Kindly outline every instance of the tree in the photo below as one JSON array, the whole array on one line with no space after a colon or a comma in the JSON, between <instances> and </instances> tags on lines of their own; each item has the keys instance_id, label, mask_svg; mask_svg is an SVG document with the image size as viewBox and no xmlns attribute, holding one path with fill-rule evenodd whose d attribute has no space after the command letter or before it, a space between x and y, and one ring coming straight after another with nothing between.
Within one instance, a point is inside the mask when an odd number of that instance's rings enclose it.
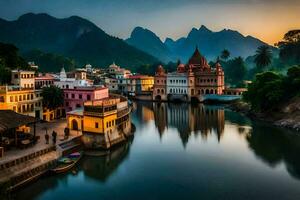
<instances>
[{"instance_id":1,"label":"tree","mask_svg":"<svg viewBox=\"0 0 300 200\"><path fill-rule=\"evenodd\" d=\"M254 61L256 64L256 65L260 70L263 69L271 64L272 60L272 52L269 46L264 45L259 47L257 49Z\"/></svg>"},{"instance_id":2,"label":"tree","mask_svg":"<svg viewBox=\"0 0 300 200\"><path fill-rule=\"evenodd\" d=\"M234 85L238 85L241 84L245 77L247 72L247 69L244 61L242 57L238 57L228 61L225 63L223 63L227 81L228 82Z\"/></svg>"},{"instance_id":3,"label":"tree","mask_svg":"<svg viewBox=\"0 0 300 200\"><path fill-rule=\"evenodd\" d=\"M230 56L230 52L226 49L224 49L221 53L221 58L226 61Z\"/></svg>"},{"instance_id":4,"label":"tree","mask_svg":"<svg viewBox=\"0 0 300 200\"><path fill-rule=\"evenodd\" d=\"M48 87L44 87L41 94L43 98L43 105L47 108L51 109L55 109L63 105L63 100L64 98L63 91L59 88L55 86L52 86Z\"/></svg>"},{"instance_id":5,"label":"tree","mask_svg":"<svg viewBox=\"0 0 300 200\"><path fill-rule=\"evenodd\" d=\"M290 65L299 64L300 64L300 30L291 30L284 35L283 41L281 41L276 44L275 45L279 47L280 51L279 56L281 60L282 61Z\"/></svg>"},{"instance_id":6,"label":"tree","mask_svg":"<svg viewBox=\"0 0 300 200\"><path fill-rule=\"evenodd\" d=\"M263 111L268 111L274 109L281 102L284 97L284 90L283 77L280 75L269 71L267 72L257 74L255 79L252 84L251 83L248 87L248 91L243 94L244 99L251 104L251 105L254 110Z\"/></svg>"}]
</instances>

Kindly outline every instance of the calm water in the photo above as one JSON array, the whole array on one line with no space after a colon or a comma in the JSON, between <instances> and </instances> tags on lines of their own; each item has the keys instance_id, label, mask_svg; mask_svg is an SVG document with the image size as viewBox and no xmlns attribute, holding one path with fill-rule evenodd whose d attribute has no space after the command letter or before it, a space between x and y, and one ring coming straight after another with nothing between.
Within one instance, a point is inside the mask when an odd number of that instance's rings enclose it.
<instances>
[{"instance_id":1,"label":"calm water","mask_svg":"<svg viewBox=\"0 0 300 200\"><path fill-rule=\"evenodd\" d=\"M43 178L31 185L18 192L16 198L24 200L31 199L49 200L58 199L179 199L287 199L300 199L300 137L294 133L272 127L252 121L242 115L227 110L220 106L192 106L185 104L167 104L137 103L132 118L137 128L134 139L128 143L118 148L107 157L84 157L78 167L78 173L75 175L71 173Z\"/></svg>"}]
</instances>

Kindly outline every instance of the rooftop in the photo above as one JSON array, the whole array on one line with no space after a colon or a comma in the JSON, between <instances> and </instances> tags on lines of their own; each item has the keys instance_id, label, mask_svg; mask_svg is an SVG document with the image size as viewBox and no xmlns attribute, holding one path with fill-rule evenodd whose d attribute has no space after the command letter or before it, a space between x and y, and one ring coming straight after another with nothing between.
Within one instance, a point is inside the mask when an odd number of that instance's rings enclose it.
<instances>
[{"instance_id":1,"label":"rooftop","mask_svg":"<svg viewBox=\"0 0 300 200\"><path fill-rule=\"evenodd\" d=\"M0 132L3 132L9 129L20 127L20 126L32 123L37 122L37 119L33 117L20 114L17 113L11 110L0 110Z\"/></svg>"}]
</instances>

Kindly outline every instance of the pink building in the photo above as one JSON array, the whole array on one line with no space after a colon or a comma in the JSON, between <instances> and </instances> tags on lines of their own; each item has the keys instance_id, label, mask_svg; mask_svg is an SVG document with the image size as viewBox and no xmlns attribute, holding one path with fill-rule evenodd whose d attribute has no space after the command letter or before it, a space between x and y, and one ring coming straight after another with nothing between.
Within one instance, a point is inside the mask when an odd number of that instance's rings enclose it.
<instances>
[{"instance_id":1,"label":"pink building","mask_svg":"<svg viewBox=\"0 0 300 200\"><path fill-rule=\"evenodd\" d=\"M64 89L64 101L66 113L67 112L80 108L84 108L83 107L85 101L98 100L109 97L109 93L108 88L99 86L94 86L92 87L74 87L74 89Z\"/></svg>"}]
</instances>

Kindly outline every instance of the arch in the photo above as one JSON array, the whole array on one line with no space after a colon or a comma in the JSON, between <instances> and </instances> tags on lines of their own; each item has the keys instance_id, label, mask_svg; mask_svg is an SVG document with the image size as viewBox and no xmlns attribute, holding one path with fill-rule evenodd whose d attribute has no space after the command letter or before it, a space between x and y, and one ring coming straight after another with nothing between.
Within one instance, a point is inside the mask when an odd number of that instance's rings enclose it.
<instances>
[{"instance_id":1,"label":"arch","mask_svg":"<svg viewBox=\"0 0 300 200\"><path fill-rule=\"evenodd\" d=\"M204 94L204 89L201 89L201 94Z\"/></svg>"},{"instance_id":2,"label":"arch","mask_svg":"<svg viewBox=\"0 0 300 200\"><path fill-rule=\"evenodd\" d=\"M161 93L164 94L164 89L161 89Z\"/></svg>"},{"instance_id":3,"label":"arch","mask_svg":"<svg viewBox=\"0 0 300 200\"><path fill-rule=\"evenodd\" d=\"M71 123L72 123L72 130L78 130L78 124L77 120L73 119Z\"/></svg>"},{"instance_id":4,"label":"arch","mask_svg":"<svg viewBox=\"0 0 300 200\"><path fill-rule=\"evenodd\" d=\"M210 91L210 94L214 94L214 90L212 88Z\"/></svg>"},{"instance_id":5,"label":"arch","mask_svg":"<svg viewBox=\"0 0 300 200\"><path fill-rule=\"evenodd\" d=\"M160 93L160 89L157 89L157 93L159 94Z\"/></svg>"},{"instance_id":6,"label":"arch","mask_svg":"<svg viewBox=\"0 0 300 200\"><path fill-rule=\"evenodd\" d=\"M209 94L209 89L206 89L205 92L205 94Z\"/></svg>"}]
</instances>

